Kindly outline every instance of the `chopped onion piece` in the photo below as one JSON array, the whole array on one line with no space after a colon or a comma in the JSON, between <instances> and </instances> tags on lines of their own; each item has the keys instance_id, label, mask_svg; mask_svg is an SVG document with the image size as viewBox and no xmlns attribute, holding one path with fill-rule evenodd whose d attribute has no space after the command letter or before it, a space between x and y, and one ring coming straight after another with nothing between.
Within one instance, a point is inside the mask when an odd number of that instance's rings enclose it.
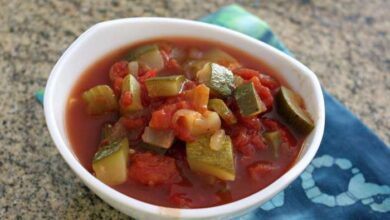
<instances>
[{"instance_id":1,"label":"chopped onion piece","mask_svg":"<svg viewBox=\"0 0 390 220\"><path fill-rule=\"evenodd\" d=\"M131 63L130 61L128 65L129 71L129 73L135 76L138 76L139 66L137 61L131 61Z\"/></svg>"}]
</instances>

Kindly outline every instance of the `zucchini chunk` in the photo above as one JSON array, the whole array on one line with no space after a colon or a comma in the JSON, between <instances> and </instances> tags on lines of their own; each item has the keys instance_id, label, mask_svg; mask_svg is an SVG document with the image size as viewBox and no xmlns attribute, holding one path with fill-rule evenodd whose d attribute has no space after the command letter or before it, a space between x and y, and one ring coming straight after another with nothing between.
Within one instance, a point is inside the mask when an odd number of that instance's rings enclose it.
<instances>
[{"instance_id":1,"label":"zucchini chunk","mask_svg":"<svg viewBox=\"0 0 390 220\"><path fill-rule=\"evenodd\" d=\"M276 98L277 110L280 115L284 118L287 123L296 129L301 133L306 134L310 133L314 127L314 123L310 116L301 106L302 101L300 97L294 92L286 87L282 86L279 92L277 93Z\"/></svg>"},{"instance_id":2,"label":"zucchini chunk","mask_svg":"<svg viewBox=\"0 0 390 220\"><path fill-rule=\"evenodd\" d=\"M92 167L98 179L107 184L112 186L121 184L127 180L127 166L128 160L129 144L127 138L122 139L122 140L111 143L97 151L93 159Z\"/></svg>"},{"instance_id":3,"label":"zucchini chunk","mask_svg":"<svg viewBox=\"0 0 390 220\"><path fill-rule=\"evenodd\" d=\"M145 81L146 88L150 97L172 96L174 96L180 93L182 89L183 82L187 79L182 75L173 75L175 76L170 76L154 77L150 78Z\"/></svg>"},{"instance_id":4,"label":"zucchini chunk","mask_svg":"<svg viewBox=\"0 0 390 220\"><path fill-rule=\"evenodd\" d=\"M274 153L274 157L277 158L279 157L279 153L280 145L282 144L282 140L281 136L280 131L274 131L272 132L265 132L263 135L263 136L266 140L269 145L273 148Z\"/></svg>"},{"instance_id":5,"label":"zucchini chunk","mask_svg":"<svg viewBox=\"0 0 390 220\"><path fill-rule=\"evenodd\" d=\"M141 100L141 92L139 83L133 75L129 74L124 79L122 85L122 94L129 91L132 97L132 101L131 104L125 107L121 105L121 113L124 114L143 109L143 108Z\"/></svg>"},{"instance_id":6,"label":"zucchini chunk","mask_svg":"<svg viewBox=\"0 0 390 220\"><path fill-rule=\"evenodd\" d=\"M171 147L175 138L174 132L172 130L168 130L156 129L150 127L146 127L142 136L142 139L145 143L153 145L158 147L167 149Z\"/></svg>"},{"instance_id":7,"label":"zucchini chunk","mask_svg":"<svg viewBox=\"0 0 390 220\"><path fill-rule=\"evenodd\" d=\"M105 85L98 85L84 92L82 95L83 100L87 103L87 113L92 115L96 115L115 110L118 108L118 104L115 95L113 91L109 86Z\"/></svg>"},{"instance_id":8,"label":"zucchini chunk","mask_svg":"<svg viewBox=\"0 0 390 220\"><path fill-rule=\"evenodd\" d=\"M234 95L237 103L240 110L241 115L246 116L254 116L266 111L266 107L258 95L254 87L253 82L248 82L243 84L238 87L237 88Z\"/></svg>"},{"instance_id":9,"label":"zucchini chunk","mask_svg":"<svg viewBox=\"0 0 390 220\"><path fill-rule=\"evenodd\" d=\"M150 45L141 46L129 52L125 57L128 61L137 61L147 66L152 69L156 69L157 71L161 70L164 66L164 61L159 49L158 45L154 44Z\"/></svg>"},{"instance_id":10,"label":"zucchini chunk","mask_svg":"<svg viewBox=\"0 0 390 220\"><path fill-rule=\"evenodd\" d=\"M237 123L237 120L235 116L222 99L210 99L208 104L208 108L211 110L215 111L227 124L233 124Z\"/></svg>"},{"instance_id":11,"label":"zucchini chunk","mask_svg":"<svg viewBox=\"0 0 390 220\"><path fill-rule=\"evenodd\" d=\"M217 94L223 97L226 97L232 94L234 86L234 80L233 73L228 69L227 68L216 63L207 63L205 64L204 64L203 68L197 72L197 80L201 83L203 83L210 88L212 92Z\"/></svg>"},{"instance_id":12,"label":"zucchini chunk","mask_svg":"<svg viewBox=\"0 0 390 220\"><path fill-rule=\"evenodd\" d=\"M233 151L232 144L231 140L229 136L225 136L225 140L222 147L217 151L210 148L210 136L203 136L192 142L186 144L186 148L187 160L192 171L208 174L214 176L223 180L229 180L231 181L235 179L235 167L233 155Z\"/></svg>"}]
</instances>

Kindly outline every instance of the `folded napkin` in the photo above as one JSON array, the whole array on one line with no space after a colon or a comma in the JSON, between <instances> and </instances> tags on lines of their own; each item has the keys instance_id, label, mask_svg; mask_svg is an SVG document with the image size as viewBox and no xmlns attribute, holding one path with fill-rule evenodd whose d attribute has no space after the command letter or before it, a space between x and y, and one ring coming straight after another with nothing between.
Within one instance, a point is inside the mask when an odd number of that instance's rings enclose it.
<instances>
[{"instance_id":1,"label":"folded napkin","mask_svg":"<svg viewBox=\"0 0 390 220\"><path fill-rule=\"evenodd\" d=\"M246 220L257 219L328 219L332 218L339 219L390 219L390 149L360 121L331 95L324 90L324 95L326 110L325 133L319 151L316 157L299 178L284 190L258 209L238 219ZM272 31L266 23L237 5L230 5L200 19L201 21L225 27L248 35L271 45L287 54L292 55ZM43 90L36 92L36 99L42 103L43 97Z\"/></svg>"}]
</instances>

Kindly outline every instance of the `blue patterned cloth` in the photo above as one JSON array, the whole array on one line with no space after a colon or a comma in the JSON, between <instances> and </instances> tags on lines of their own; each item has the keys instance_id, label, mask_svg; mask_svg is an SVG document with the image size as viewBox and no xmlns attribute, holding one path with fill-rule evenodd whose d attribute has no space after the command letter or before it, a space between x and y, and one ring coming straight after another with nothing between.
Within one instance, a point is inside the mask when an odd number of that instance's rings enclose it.
<instances>
[{"instance_id":1,"label":"blue patterned cloth","mask_svg":"<svg viewBox=\"0 0 390 220\"><path fill-rule=\"evenodd\" d=\"M333 97L324 90L324 95L326 110L326 119L324 136L317 156L299 178L284 190L260 208L238 219L246 220L259 219L378 219L390 219L390 149L360 121ZM266 23L238 5L230 5L200 19L201 21L221 26L238 31L262 41L290 55L291 54Z\"/></svg>"},{"instance_id":2,"label":"blue patterned cloth","mask_svg":"<svg viewBox=\"0 0 390 220\"><path fill-rule=\"evenodd\" d=\"M333 97L324 90L324 95L326 110L326 117L324 137L316 157L300 177L296 180L282 192L256 210L238 219L244 220L261 219L384 219L390 219L390 149L360 121ZM264 21L246 11L238 5L231 5L200 19L201 21L221 26L241 32L271 45L287 54L292 55ZM43 89L36 93L36 99L42 103L43 97Z\"/></svg>"}]
</instances>

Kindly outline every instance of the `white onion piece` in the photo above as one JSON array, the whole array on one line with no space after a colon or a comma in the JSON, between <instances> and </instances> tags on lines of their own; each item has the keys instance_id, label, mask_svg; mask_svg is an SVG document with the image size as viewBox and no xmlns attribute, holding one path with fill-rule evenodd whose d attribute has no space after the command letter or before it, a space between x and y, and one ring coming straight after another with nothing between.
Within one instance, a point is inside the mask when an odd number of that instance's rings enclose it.
<instances>
[{"instance_id":1,"label":"white onion piece","mask_svg":"<svg viewBox=\"0 0 390 220\"><path fill-rule=\"evenodd\" d=\"M137 61L132 61L128 64L129 72L129 73L135 76L138 76L139 66Z\"/></svg>"}]
</instances>

